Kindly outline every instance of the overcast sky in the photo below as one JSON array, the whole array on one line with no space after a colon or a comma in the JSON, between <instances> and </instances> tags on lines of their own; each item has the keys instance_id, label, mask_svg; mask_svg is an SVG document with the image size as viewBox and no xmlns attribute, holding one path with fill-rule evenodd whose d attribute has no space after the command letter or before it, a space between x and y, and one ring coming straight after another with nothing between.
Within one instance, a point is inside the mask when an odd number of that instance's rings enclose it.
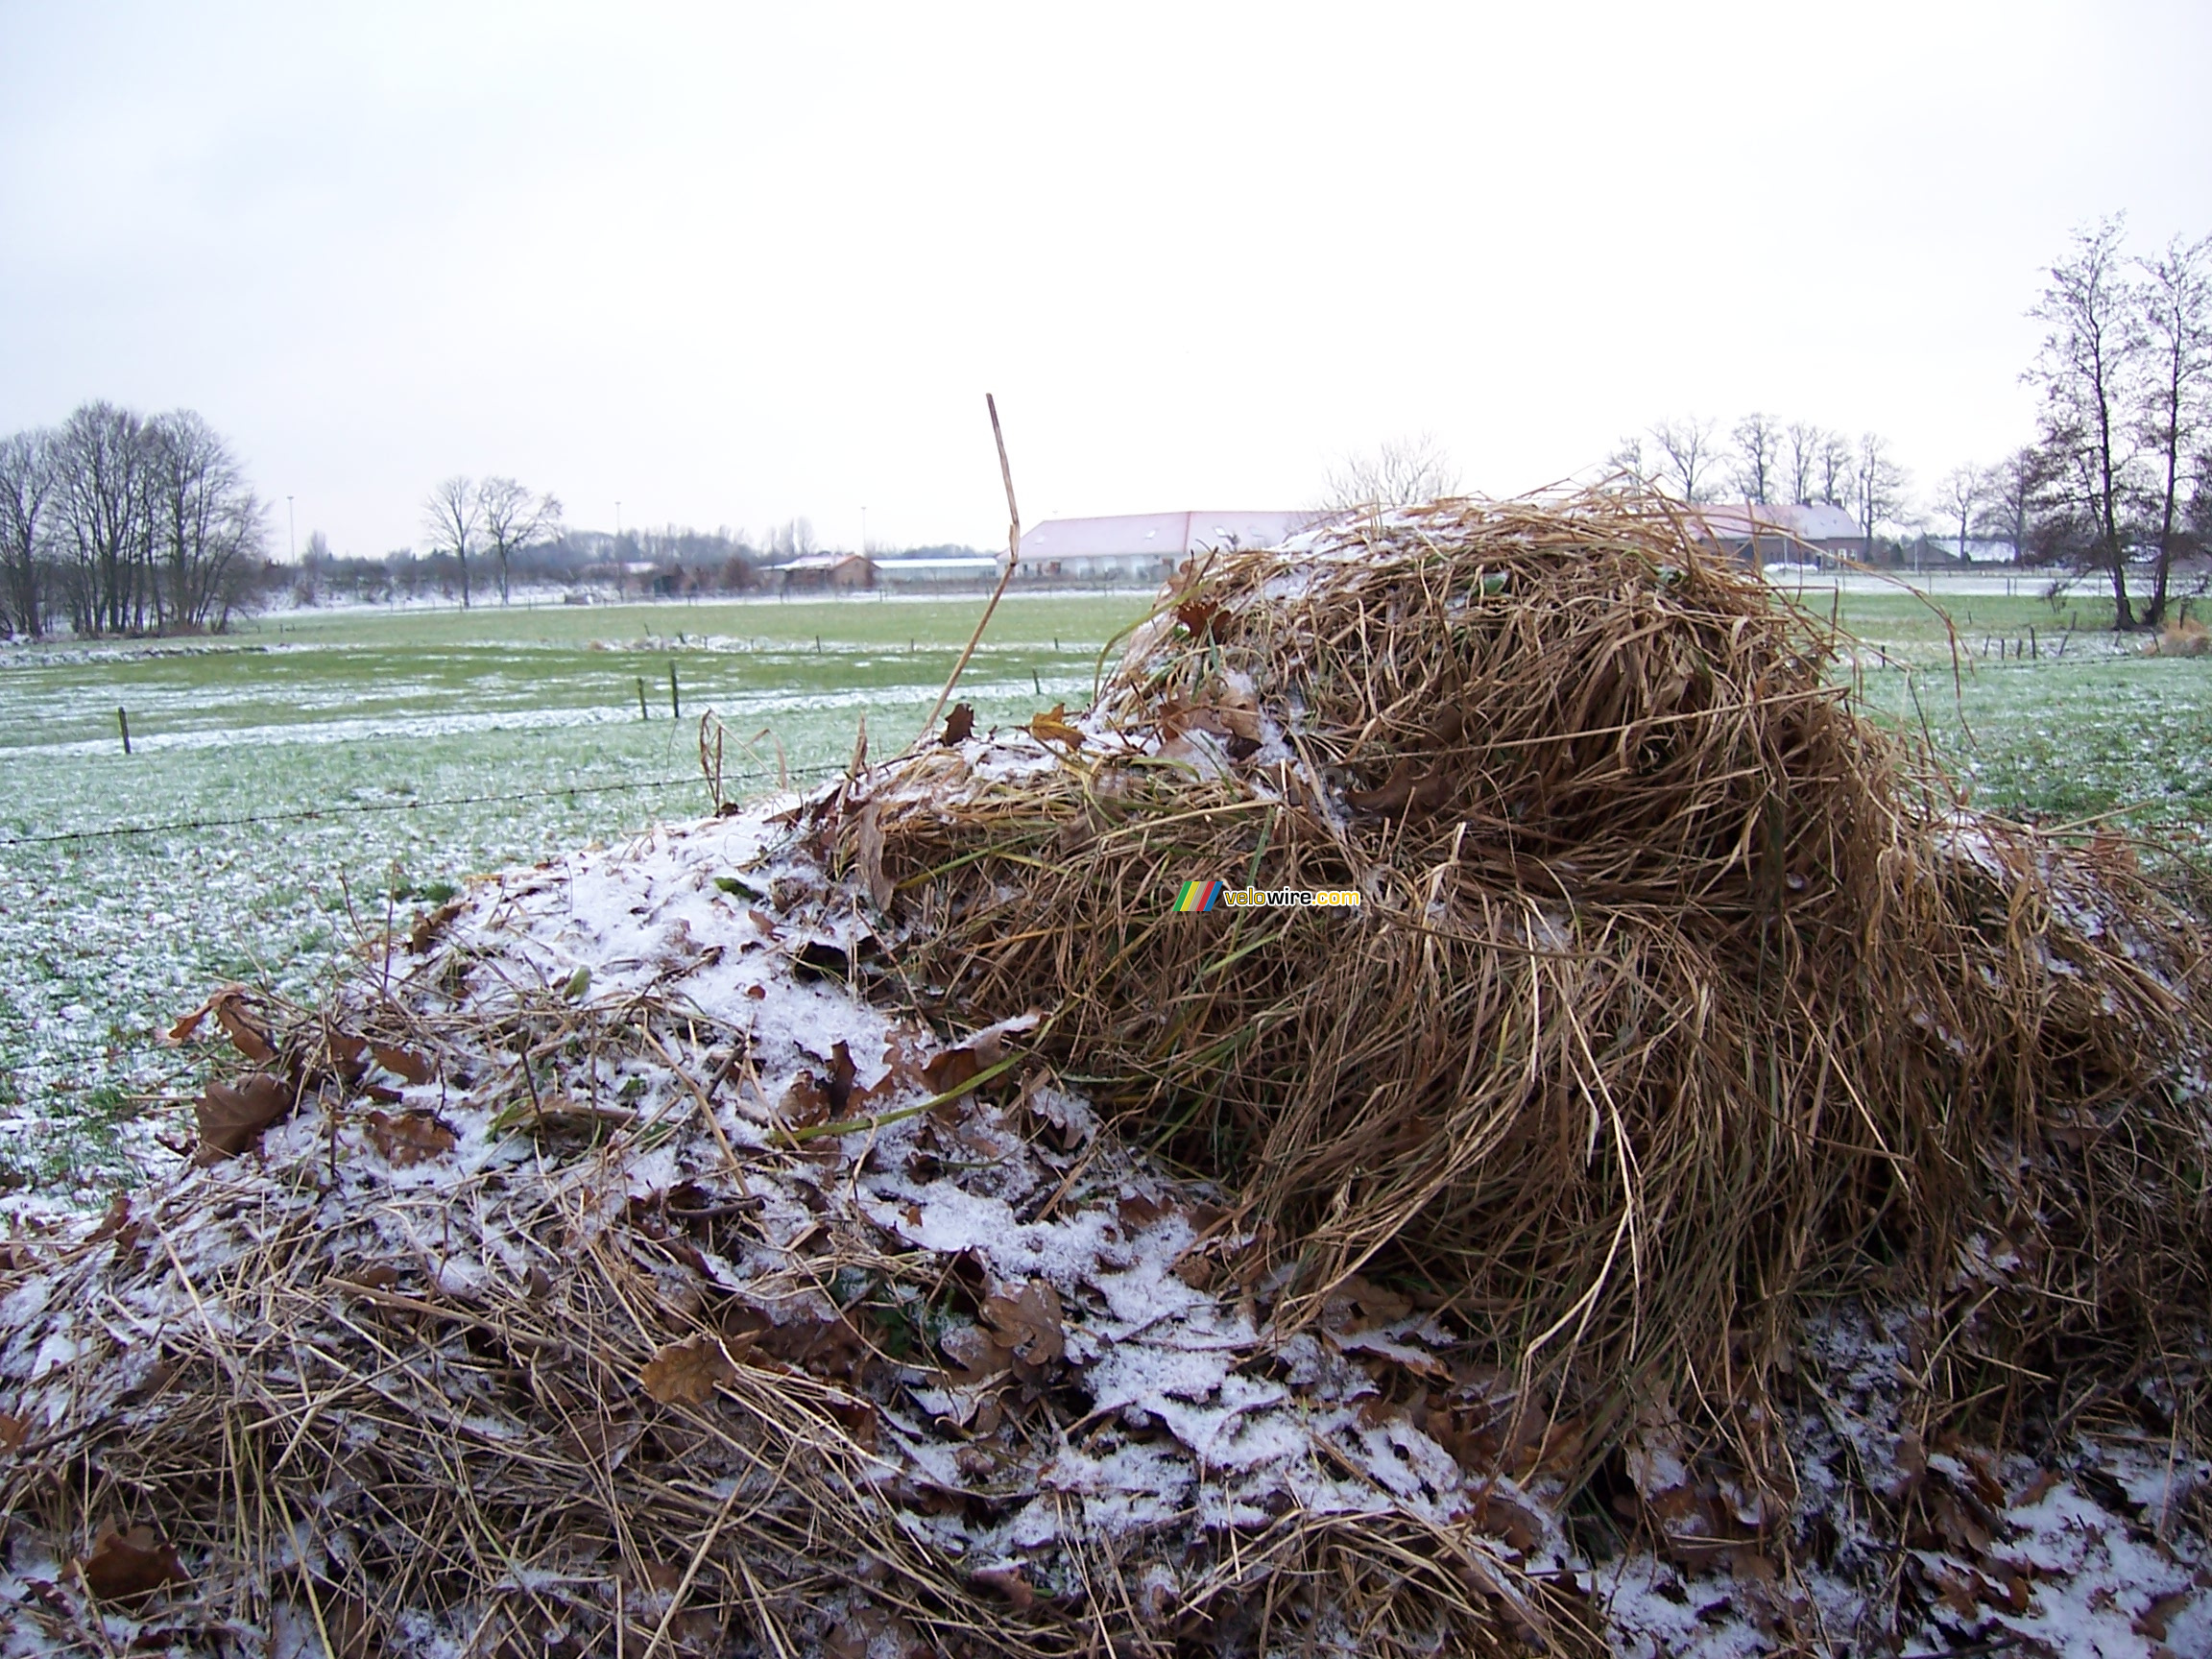
<instances>
[{"instance_id":1,"label":"overcast sky","mask_svg":"<svg viewBox=\"0 0 2212 1659\"><path fill-rule=\"evenodd\" d=\"M59 421L84 398L196 408L230 437L265 496L348 553L422 543L420 499L445 474L504 472L561 496L572 524L766 525L804 513L828 544L884 543L1001 541L1005 515L981 395L998 395L1025 516L1306 504L1333 460L1394 435L1432 432L1476 489L1516 493L1577 471L1660 415L1768 412L1891 436L1923 488L1958 461L1993 459L2029 435L2034 401L2017 379L2040 334L2024 314L2073 226L2124 209L2138 248L2212 230L2212 7L2203 0L1796 5L840 6L49 4L0 0L0 430Z\"/></svg>"}]
</instances>

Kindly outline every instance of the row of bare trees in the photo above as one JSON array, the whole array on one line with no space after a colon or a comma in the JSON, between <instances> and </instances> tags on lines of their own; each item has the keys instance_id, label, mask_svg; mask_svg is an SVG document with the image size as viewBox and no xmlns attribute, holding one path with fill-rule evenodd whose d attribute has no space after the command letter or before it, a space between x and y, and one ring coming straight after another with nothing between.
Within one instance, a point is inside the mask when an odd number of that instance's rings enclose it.
<instances>
[{"instance_id":1,"label":"row of bare trees","mask_svg":"<svg viewBox=\"0 0 2212 1659\"><path fill-rule=\"evenodd\" d=\"M500 603L508 604L511 594L511 566L515 555L525 546L556 540L562 535L562 503L549 493L534 494L512 477L489 476L479 482L458 473L440 482L423 500L423 524L435 552L452 555L458 566L460 603L465 610L471 605L470 556L488 552L495 558Z\"/></svg>"},{"instance_id":2,"label":"row of bare trees","mask_svg":"<svg viewBox=\"0 0 2212 1659\"><path fill-rule=\"evenodd\" d=\"M200 415L185 409L149 418L108 401L84 403L58 427L22 430L0 439L0 633L39 637L64 617L79 636L223 628L250 600L262 576L265 513L228 445Z\"/></svg>"},{"instance_id":3,"label":"row of bare trees","mask_svg":"<svg viewBox=\"0 0 2212 1659\"><path fill-rule=\"evenodd\" d=\"M2049 330L2025 377L2044 393L2039 437L1991 478L1998 494L2018 499L2032 556L2110 581L2117 627L2166 621L2177 564L2212 542L2212 238L2172 240L2157 252L2132 256L2125 246L2125 218L2113 217L2076 231L2067 254L2051 267L2046 290L2032 313ZM2138 614L2128 574L2135 564L2149 565L2148 592Z\"/></svg>"},{"instance_id":4,"label":"row of bare trees","mask_svg":"<svg viewBox=\"0 0 2212 1659\"><path fill-rule=\"evenodd\" d=\"M1740 418L1723 433L1718 420L1678 416L1656 421L1643 433L1628 435L1606 460L1609 469L1692 504L1730 499L1758 504L1829 505L1848 511L1859 524L1870 554L1880 525L1895 521L1910 510L1910 475L1884 436L1869 430L1855 441L1842 432L1804 421L1787 421L1758 410Z\"/></svg>"}]
</instances>

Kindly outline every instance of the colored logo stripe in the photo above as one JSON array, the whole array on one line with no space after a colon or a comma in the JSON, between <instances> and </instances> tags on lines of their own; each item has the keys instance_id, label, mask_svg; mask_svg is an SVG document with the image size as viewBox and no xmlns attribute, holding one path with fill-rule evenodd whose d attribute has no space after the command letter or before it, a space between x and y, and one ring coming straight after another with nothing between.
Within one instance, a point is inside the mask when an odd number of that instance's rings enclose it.
<instances>
[{"instance_id":1,"label":"colored logo stripe","mask_svg":"<svg viewBox=\"0 0 2212 1659\"><path fill-rule=\"evenodd\" d=\"M1196 913L1208 911L1214 906L1226 885L1220 880L1191 880L1183 884L1174 908L1180 913Z\"/></svg>"}]
</instances>

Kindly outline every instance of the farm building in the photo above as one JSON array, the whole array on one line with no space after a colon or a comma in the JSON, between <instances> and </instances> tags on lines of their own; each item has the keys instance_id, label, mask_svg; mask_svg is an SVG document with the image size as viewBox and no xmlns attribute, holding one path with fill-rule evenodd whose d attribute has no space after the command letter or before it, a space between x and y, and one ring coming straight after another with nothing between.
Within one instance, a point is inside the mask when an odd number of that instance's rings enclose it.
<instances>
[{"instance_id":1,"label":"farm building","mask_svg":"<svg viewBox=\"0 0 2212 1659\"><path fill-rule=\"evenodd\" d=\"M1189 510L1174 512L1046 520L1022 537L1017 580L1156 583L1169 575L1193 553L1218 549L1273 545L1305 527L1314 516L1309 512Z\"/></svg>"},{"instance_id":2,"label":"farm building","mask_svg":"<svg viewBox=\"0 0 2212 1659\"><path fill-rule=\"evenodd\" d=\"M1689 510L1694 529L1700 532L1698 539L1760 566L1770 564L1805 562L1810 555L1821 558L1862 558L1867 549L1864 532L1848 510L1832 504L1775 504L1743 502L1704 504Z\"/></svg>"},{"instance_id":3,"label":"farm building","mask_svg":"<svg viewBox=\"0 0 2212 1659\"><path fill-rule=\"evenodd\" d=\"M811 592L842 592L872 589L878 585L876 562L862 553L819 553L805 555L768 568L781 591L789 593Z\"/></svg>"}]
</instances>

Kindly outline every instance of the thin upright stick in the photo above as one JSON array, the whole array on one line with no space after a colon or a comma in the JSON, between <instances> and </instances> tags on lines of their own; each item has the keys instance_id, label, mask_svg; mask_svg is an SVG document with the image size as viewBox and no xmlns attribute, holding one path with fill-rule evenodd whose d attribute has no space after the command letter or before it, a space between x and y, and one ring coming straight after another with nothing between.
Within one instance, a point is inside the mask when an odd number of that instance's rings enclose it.
<instances>
[{"instance_id":1,"label":"thin upright stick","mask_svg":"<svg viewBox=\"0 0 2212 1659\"><path fill-rule=\"evenodd\" d=\"M1018 559L1021 524L1008 458L993 396L986 393L986 402L998 453L1009 510L1008 563L989 599L974 631L956 662L946 685L911 748L926 741L967 665L1011 579Z\"/></svg>"}]
</instances>

